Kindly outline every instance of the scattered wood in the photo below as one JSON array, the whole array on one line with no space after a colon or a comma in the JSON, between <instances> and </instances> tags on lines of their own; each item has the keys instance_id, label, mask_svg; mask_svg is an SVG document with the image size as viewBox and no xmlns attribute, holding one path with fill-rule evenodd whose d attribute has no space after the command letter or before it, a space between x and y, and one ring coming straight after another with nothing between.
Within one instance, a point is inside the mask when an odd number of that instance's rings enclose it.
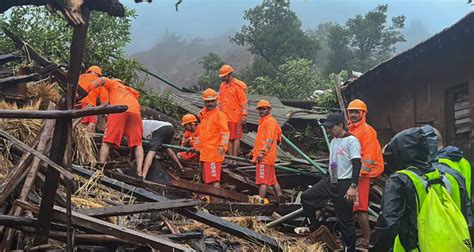
<instances>
[{"instance_id":1,"label":"scattered wood","mask_svg":"<svg viewBox=\"0 0 474 252\"><path fill-rule=\"evenodd\" d=\"M81 209L77 210L78 213L89 216L98 217L122 216L131 214L149 212L159 211L172 210L180 208L185 208L194 207L200 204L200 202L196 200L186 199L181 199L177 200L172 200L164 202L159 202L139 204L126 205L106 207L102 208L97 208Z\"/></svg>"},{"instance_id":2,"label":"scattered wood","mask_svg":"<svg viewBox=\"0 0 474 252\"><path fill-rule=\"evenodd\" d=\"M176 189L172 187L154 182L143 180L123 174L109 171L105 171L105 174L114 179L121 181L130 185L148 189L161 195L166 195L171 198L189 198L191 195L181 190Z\"/></svg>"},{"instance_id":3,"label":"scattered wood","mask_svg":"<svg viewBox=\"0 0 474 252\"><path fill-rule=\"evenodd\" d=\"M18 145L19 147L37 157L41 160L45 162L61 174L66 178L70 180L74 179L73 178L73 175L62 167L41 153L35 150L22 142L9 134L5 131L0 129L0 136L2 136L13 143L14 144Z\"/></svg>"},{"instance_id":4,"label":"scattered wood","mask_svg":"<svg viewBox=\"0 0 474 252\"><path fill-rule=\"evenodd\" d=\"M26 178L25 182L21 191L18 199L22 200L26 200L31 191L33 185L39 168L39 165L41 161L38 157L34 157L32 163L27 172L22 173ZM44 153L48 146L49 141L51 138L52 132L55 124L55 120L46 120L41 134L37 148L37 152ZM2 244L0 248L2 251L6 248L10 248L13 236L13 230L9 229L6 229ZM21 208L13 206L9 213L10 215L15 216L19 216L21 213ZM54 104L50 103L48 109L54 109ZM18 180L22 181L23 179Z\"/></svg>"},{"instance_id":5,"label":"scattered wood","mask_svg":"<svg viewBox=\"0 0 474 252\"><path fill-rule=\"evenodd\" d=\"M16 52L12 53L6 54L3 55L0 55L0 65L13 61L19 60L23 58L20 53Z\"/></svg>"},{"instance_id":6,"label":"scattered wood","mask_svg":"<svg viewBox=\"0 0 474 252\"><path fill-rule=\"evenodd\" d=\"M203 233L201 232L185 232L187 233L169 234L162 235L159 237L170 239L172 240L183 241L195 239L199 239L203 237Z\"/></svg>"},{"instance_id":7,"label":"scattered wood","mask_svg":"<svg viewBox=\"0 0 474 252\"><path fill-rule=\"evenodd\" d=\"M249 196L233 191L222 188L218 188L210 186L211 185L200 184L181 179L171 180L171 186L177 188L188 191L204 194L216 197L235 201L240 202L249 202Z\"/></svg>"},{"instance_id":8,"label":"scattered wood","mask_svg":"<svg viewBox=\"0 0 474 252\"><path fill-rule=\"evenodd\" d=\"M195 211L184 209L176 210L176 212L184 216L198 221L220 230L244 239L260 244L264 244L270 246L273 250L280 251L281 249L275 240L265 235L222 219L216 216L199 211ZM120 181L103 176L100 180L102 184L119 191L127 193L133 193L134 196L148 201L169 201L169 199L142 188L131 186ZM88 178L94 174L92 172L74 164L72 168L76 174L82 177Z\"/></svg>"},{"instance_id":9,"label":"scattered wood","mask_svg":"<svg viewBox=\"0 0 474 252\"><path fill-rule=\"evenodd\" d=\"M73 211L72 214L72 222L76 225L94 230L100 233L112 235L118 238L133 242L139 244L147 244L153 248L160 249L160 251L193 251L185 246L171 242L171 241L150 235L126 228L115 225L105 221L84 215ZM66 222L66 209L56 206L54 206L52 214L52 219ZM28 203L24 201L17 201L16 203L21 207L36 214L40 212L39 206Z\"/></svg>"},{"instance_id":10,"label":"scattered wood","mask_svg":"<svg viewBox=\"0 0 474 252\"><path fill-rule=\"evenodd\" d=\"M36 81L40 80L40 75L37 73L34 73L26 75L13 76L1 79L0 80L0 86L13 85L21 83L24 83L32 81Z\"/></svg>"}]
</instances>

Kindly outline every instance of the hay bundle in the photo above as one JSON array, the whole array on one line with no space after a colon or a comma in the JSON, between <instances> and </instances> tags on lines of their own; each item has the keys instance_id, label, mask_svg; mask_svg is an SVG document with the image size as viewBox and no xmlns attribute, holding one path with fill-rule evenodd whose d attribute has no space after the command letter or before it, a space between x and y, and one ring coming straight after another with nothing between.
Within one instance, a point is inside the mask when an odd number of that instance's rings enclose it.
<instances>
[{"instance_id":1,"label":"hay bundle","mask_svg":"<svg viewBox=\"0 0 474 252\"><path fill-rule=\"evenodd\" d=\"M36 101L40 101L40 109L44 110L47 109L48 105L50 102L57 103L60 99L61 97L58 86L56 83L51 83L47 81L42 81L44 82L31 83L27 85L27 96L32 100Z\"/></svg>"},{"instance_id":2,"label":"hay bundle","mask_svg":"<svg viewBox=\"0 0 474 252\"><path fill-rule=\"evenodd\" d=\"M97 149L94 142L92 133L88 131L86 127L79 123L74 126L72 135L73 149L73 162L82 166L89 165L93 167L95 166L97 161L96 158Z\"/></svg>"},{"instance_id":3,"label":"hay bundle","mask_svg":"<svg viewBox=\"0 0 474 252\"><path fill-rule=\"evenodd\" d=\"M321 252L326 251L324 245L319 243L312 244L308 244L298 237L292 237L272 229L267 228L265 224L257 220L257 217L243 217L238 216L234 217L224 217L223 219L227 220L233 223L237 224L264 234L276 240L282 249L287 252L303 252L310 251ZM192 223L181 226L184 231L191 231L202 230L206 238L207 237L216 237L240 244L242 251L272 251L270 247L265 246L263 247L253 243L235 237L226 233L213 228L209 228L207 225L194 221Z\"/></svg>"},{"instance_id":4,"label":"hay bundle","mask_svg":"<svg viewBox=\"0 0 474 252\"><path fill-rule=\"evenodd\" d=\"M43 120L39 119L24 119L8 118L0 119L0 128L21 141L31 146L37 137L41 130L43 126ZM40 105L40 101L30 102L27 106L20 108L23 110L38 110ZM12 104L2 101L0 104L0 109L18 110L19 109L16 104Z\"/></svg>"}]
</instances>

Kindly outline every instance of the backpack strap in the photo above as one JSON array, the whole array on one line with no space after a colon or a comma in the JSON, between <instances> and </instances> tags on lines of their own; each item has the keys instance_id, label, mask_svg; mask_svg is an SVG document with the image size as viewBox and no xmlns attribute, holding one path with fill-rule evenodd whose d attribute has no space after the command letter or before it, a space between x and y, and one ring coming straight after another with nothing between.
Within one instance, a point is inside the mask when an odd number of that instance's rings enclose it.
<instances>
[{"instance_id":1,"label":"backpack strap","mask_svg":"<svg viewBox=\"0 0 474 252\"><path fill-rule=\"evenodd\" d=\"M441 174L438 170L420 175L413 171L409 170L410 166L408 169L397 171L397 173L403 174L409 177L415 187L417 194L417 211L420 211L421 204L423 203L427 195L428 188L434 185L440 185L446 188L446 189L453 199L456 204L460 209L461 205L461 200L459 186L457 182L453 177L448 174Z\"/></svg>"},{"instance_id":2,"label":"backpack strap","mask_svg":"<svg viewBox=\"0 0 474 252\"><path fill-rule=\"evenodd\" d=\"M421 211L420 210L421 205L426 197L427 194L426 189L428 185L428 184L427 180L423 179L422 176L421 176L414 172L410 170L404 169L406 170L401 170L396 172L396 173L403 174L409 177L412 182L414 186L416 191L417 207L417 212Z\"/></svg>"}]
</instances>

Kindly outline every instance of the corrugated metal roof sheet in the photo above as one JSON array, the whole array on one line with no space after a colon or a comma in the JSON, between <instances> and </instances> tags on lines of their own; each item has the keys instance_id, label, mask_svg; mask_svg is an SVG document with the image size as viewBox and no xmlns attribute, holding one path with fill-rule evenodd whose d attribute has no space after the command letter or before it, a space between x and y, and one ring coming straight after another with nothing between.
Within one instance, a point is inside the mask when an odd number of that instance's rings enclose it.
<instances>
[{"instance_id":1,"label":"corrugated metal roof sheet","mask_svg":"<svg viewBox=\"0 0 474 252\"><path fill-rule=\"evenodd\" d=\"M248 95L249 113L247 122L253 124L257 125L259 117L258 113L255 109L257 104L261 99L265 99L269 101L272 105L272 114L281 126L289 119L289 115L293 112L297 111L301 111L302 109L297 108L283 105L278 98L269 96L253 95ZM200 94L194 93L173 93L170 98L175 101L176 101L179 106L192 113L197 114L204 105ZM325 115L311 114L309 115L305 115L303 119L313 119L318 120L325 117ZM298 113L295 117L299 117Z\"/></svg>"}]
</instances>

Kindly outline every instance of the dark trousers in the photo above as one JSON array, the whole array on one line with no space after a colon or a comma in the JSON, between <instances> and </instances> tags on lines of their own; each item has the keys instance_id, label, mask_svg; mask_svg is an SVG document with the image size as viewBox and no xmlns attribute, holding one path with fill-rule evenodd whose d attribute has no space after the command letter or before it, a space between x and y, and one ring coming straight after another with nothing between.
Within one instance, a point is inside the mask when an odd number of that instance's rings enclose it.
<instances>
[{"instance_id":1,"label":"dark trousers","mask_svg":"<svg viewBox=\"0 0 474 252\"><path fill-rule=\"evenodd\" d=\"M353 216L353 202L347 201L344 197L351 183L351 179L345 180L339 180L338 184L331 184L329 177L324 177L311 188L305 191L301 196L301 201L305 217L309 219L312 228L318 228L318 223L315 214L316 209L326 200L331 199L335 207L335 210L342 235L343 240L348 250L346 251L355 251L355 239L356 241L355 226Z\"/></svg>"}]
</instances>

